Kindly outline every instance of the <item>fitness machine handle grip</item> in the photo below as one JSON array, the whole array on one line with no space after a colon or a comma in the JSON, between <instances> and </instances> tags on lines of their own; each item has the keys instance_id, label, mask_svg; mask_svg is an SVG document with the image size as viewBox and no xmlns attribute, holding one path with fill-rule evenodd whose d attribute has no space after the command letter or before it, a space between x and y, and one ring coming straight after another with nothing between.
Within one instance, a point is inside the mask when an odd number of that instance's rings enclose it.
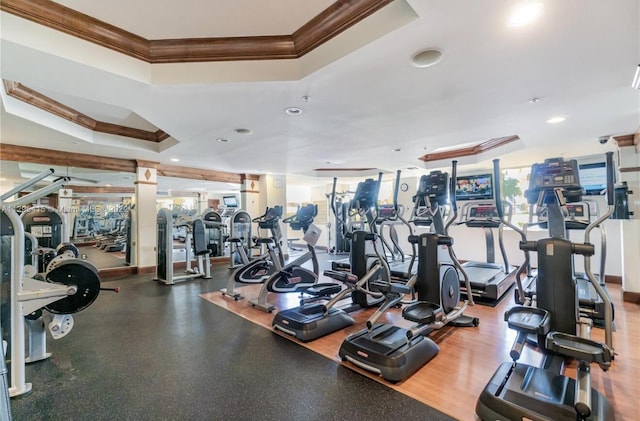
<instances>
[{"instance_id":1,"label":"fitness machine handle grip","mask_svg":"<svg viewBox=\"0 0 640 421\"><path fill-rule=\"evenodd\" d=\"M395 185L393 198L393 202L394 208L397 214L398 212L398 195L400 184L401 170L397 170L396 180Z\"/></svg>"},{"instance_id":2,"label":"fitness machine handle grip","mask_svg":"<svg viewBox=\"0 0 640 421\"><path fill-rule=\"evenodd\" d=\"M451 247L453 244L453 238L451 237L445 236L442 236L438 237L438 245L444 245L448 247Z\"/></svg>"},{"instance_id":3,"label":"fitness machine handle grip","mask_svg":"<svg viewBox=\"0 0 640 421\"><path fill-rule=\"evenodd\" d=\"M572 243L571 248L572 246L572 253L577 254L585 256L593 256L595 253L595 248L593 244L587 243L586 244Z\"/></svg>"},{"instance_id":4,"label":"fitness machine handle grip","mask_svg":"<svg viewBox=\"0 0 640 421\"><path fill-rule=\"evenodd\" d=\"M518 330L516 338L514 342L510 351L510 356L514 362L519 361L525 343L528 336L527 333Z\"/></svg>"},{"instance_id":5,"label":"fitness machine handle grip","mask_svg":"<svg viewBox=\"0 0 640 421\"><path fill-rule=\"evenodd\" d=\"M500 176L500 170L499 159L493 159L493 165L494 191L496 207L497 212L500 220L504 220L504 209L502 203Z\"/></svg>"},{"instance_id":6,"label":"fitness machine handle grip","mask_svg":"<svg viewBox=\"0 0 640 421\"><path fill-rule=\"evenodd\" d=\"M351 283L355 284L358 280L358 276L348 272L330 270L326 270L322 273L326 276L344 283Z\"/></svg>"},{"instance_id":7,"label":"fitness machine handle grip","mask_svg":"<svg viewBox=\"0 0 640 421\"><path fill-rule=\"evenodd\" d=\"M519 249L523 251L536 252L537 250L537 242L535 241L520 241L519 244Z\"/></svg>"},{"instance_id":8,"label":"fitness machine handle grip","mask_svg":"<svg viewBox=\"0 0 640 421\"><path fill-rule=\"evenodd\" d=\"M615 169L613 163L613 152L607 152L606 155L607 180L607 202L608 206L614 206L614 187Z\"/></svg>"},{"instance_id":9,"label":"fitness machine handle grip","mask_svg":"<svg viewBox=\"0 0 640 421\"><path fill-rule=\"evenodd\" d=\"M417 244L419 243L419 239L420 237L416 235L410 235L408 238L408 242L412 244Z\"/></svg>"},{"instance_id":10,"label":"fitness machine handle grip","mask_svg":"<svg viewBox=\"0 0 640 421\"><path fill-rule=\"evenodd\" d=\"M457 182L457 165L458 161L453 159L452 163L451 178L449 188L449 193L451 206L454 213L457 212L457 204L455 195Z\"/></svg>"}]
</instances>

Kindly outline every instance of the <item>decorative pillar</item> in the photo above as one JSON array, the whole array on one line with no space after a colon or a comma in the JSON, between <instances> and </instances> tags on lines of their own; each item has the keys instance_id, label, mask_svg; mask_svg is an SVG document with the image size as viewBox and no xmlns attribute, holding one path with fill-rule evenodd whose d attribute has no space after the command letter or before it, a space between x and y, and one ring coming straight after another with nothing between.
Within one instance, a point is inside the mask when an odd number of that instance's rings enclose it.
<instances>
[{"instance_id":1,"label":"decorative pillar","mask_svg":"<svg viewBox=\"0 0 640 421\"><path fill-rule=\"evenodd\" d=\"M282 206L283 210L283 219L286 215L287 206L286 193L286 177L283 175L274 175L268 174L260 176L259 184L260 186L260 206L261 210L257 215L262 214L267 207ZM287 242L287 227L285 224L281 224L282 239L281 237L283 250L286 254L288 253Z\"/></svg>"},{"instance_id":2,"label":"decorative pillar","mask_svg":"<svg viewBox=\"0 0 640 421\"><path fill-rule=\"evenodd\" d=\"M79 209L73 209L72 189L63 188L59 190L58 195L58 211L62 214L66 228L66 232L63 233L62 238L62 242L68 242L73 235L73 225L76 214L79 212Z\"/></svg>"},{"instance_id":3,"label":"decorative pillar","mask_svg":"<svg viewBox=\"0 0 640 421\"><path fill-rule=\"evenodd\" d=\"M259 176L248 174L243 174L241 177L242 183L240 192L241 194L241 201L240 208L244 210L250 214L252 218L262 214L264 210L261 206L260 201L260 197Z\"/></svg>"},{"instance_id":4,"label":"decorative pillar","mask_svg":"<svg viewBox=\"0 0 640 421\"><path fill-rule=\"evenodd\" d=\"M208 203L208 192L204 191L198 193L197 212L198 215L203 215L205 211L209 208Z\"/></svg>"},{"instance_id":5,"label":"decorative pillar","mask_svg":"<svg viewBox=\"0 0 640 421\"><path fill-rule=\"evenodd\" d=\"M134 181L135 187L135 212L136 220L134 238L131 243L135 250L135 262L138 267L138 273L153 273L156 263L157 229L156 225L157 213L156 207L157 191L157 163L145 161L136 160L136 180Z\"/></svg>"}]
</instances>

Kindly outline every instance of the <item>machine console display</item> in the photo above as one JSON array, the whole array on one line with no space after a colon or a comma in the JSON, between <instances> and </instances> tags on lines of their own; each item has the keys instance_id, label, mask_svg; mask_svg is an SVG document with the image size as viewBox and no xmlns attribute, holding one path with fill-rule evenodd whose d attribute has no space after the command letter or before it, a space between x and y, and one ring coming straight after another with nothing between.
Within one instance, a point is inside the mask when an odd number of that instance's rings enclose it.
<instances>
[{"instance_id":1,"label":"machine console display","mask_svg":"<svg viewBox=\"0 0 640 421\"><path fill-rule=\"evenodd\" d=\"M369 209L375 206L377 202L378 186L377 180L371 179L367 179L364 181L359 183L356 189L356 193L350 203L351 209Z\"/></svg>"},{"instance_id":2,"label":"machine console display","mask_svg":"<svg viewBox=\"0 0 640 421\"><path fill-rule=\"evenodd\" d=\"M529 189L524 193L529 203L536 203L541 193L545 195L545 202L556 199L546 195L556 189L562 189L567 200L573 202L581 200L583 191L579 180L577 160L565 160L561 158L546 159L543 164L534 164L531 169Z\"/></svg>"},{"instance_id":3,"label":"machine console display","mask_svg":"<svg viewBox=\"0 0 640 421\"><path fill-rule=\"evenodd\" d=\"M397 220L397 215L394 205L381 205L378 210L376 221L379 224L385 221L393 221Z\"/></svg>"},{"instance_id":4,"label":"machine console display","mask_svg":"<svg viewBox=\"0 0 640 421\"><path fill-rule=\"evenodd\" d=\"M418 190L414 201L419 200L423 203L427 198L433 202L437 202L439 206L446 204L448 193L449 182L448 173L439 171L433 171L429 174L423 175L420 179Z\"/></svg>"},{"instance_id":5,"label":"machine console display","mask_svg":"<svg viewBox=\"0 0 640 421\"><path fill-rule=\"evenodd\" d=\"M481 205L475 206L470 207L469 212L469 218L478 219L494 219L499 217L496 207L491 205Z\"/></svg>"}]
</instances>

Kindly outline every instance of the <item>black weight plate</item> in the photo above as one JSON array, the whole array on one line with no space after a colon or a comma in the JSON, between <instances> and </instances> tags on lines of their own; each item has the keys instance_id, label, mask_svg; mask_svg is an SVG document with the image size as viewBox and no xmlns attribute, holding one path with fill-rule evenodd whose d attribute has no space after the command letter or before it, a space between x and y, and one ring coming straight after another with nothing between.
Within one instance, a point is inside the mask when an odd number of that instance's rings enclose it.
<instances>
[{"instance_id":1,"label":"black weight plate","mask_svg":"<svg viewBox=\"0 0 640 421\"><path fill-rule=\"evenodd\" d=\"M97 268L88 262L80 259L70 259L62 262L46 275L47 282L77 286L77 293L49 304L45 308L52 313L57 314L70 314L78 312L86 308L94 302L98 296L100 291L100 279Z\"/></svg>"},{"instance_id":2,"label":"black weight plate","mask_svg":"<svg viewBox=\"0 0 640 421\"><path fill-rule=\"evenodd\" d=\"M451 312L455 307L459 305L460 295L459 287L460 287L458 274L454 267L446 265L442 265L440 269L441 281L441 304L445 313Z\"/></svg>"},{"instance_id":3,"label":"black weight plate","mask_svg":"<svg viewBox=\"0 0 640 421\"><path fill-rule=\"evenodd\" d=\"M71 251L73 253L73 257L78 258L80 253L78 247L72 243L62 243L57 246L56 250L57 256L61 255L67 251Z\"/></svg>"}]
</instances>

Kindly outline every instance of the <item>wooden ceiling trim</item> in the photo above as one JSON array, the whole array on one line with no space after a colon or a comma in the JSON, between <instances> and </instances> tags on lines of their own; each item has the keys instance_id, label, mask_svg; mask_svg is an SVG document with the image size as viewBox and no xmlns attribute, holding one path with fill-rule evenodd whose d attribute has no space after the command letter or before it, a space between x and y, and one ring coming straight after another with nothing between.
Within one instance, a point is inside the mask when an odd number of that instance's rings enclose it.
<instances>
[{"instance_id":1,"label":"wooden ceiling trim","mask_svg":"<svg viewBox=\"0 0 640 421\"><path fill-rule=\"evenodd\" d=\"M614 139L618 147L622 147L633 146L638 144L638 138L637 134L626 134L628 135L613 136Z\"/></svg>"},{"instance_id":2,"label":"wooden ceiling trim","mask_svg":"<svg viewBox=\"0 0 640 421\"><path fill-rule=\"evenodd\" d=\"M259 175L253 174L248 174L244 173L246 174L241 174L241 179L243 182L247 180L252 181L259 181L260 177Z\"/></svg>"},{"instance_id":3,"label":"wooden ceiling trim","mask_svg":"<svg viewBox=\"0 0 640 421\"><path fill-rule=\"evenodd\" d=\"M162 176L184 178L198 180L224 182L240 184L244 180L259 180L258 176L250 174L240 174L211 170L176 166L141 160L132 160L52 150L0 143L0 159L6 161L37 163L54 166L62 166L115 171L120 172L135 173L138 166L145 167L157 168L157 173Z\"/></svg>"},{"instance_id":4,"label":"wooden ceiling trim","mask_svg":"<svg viewBox=\"0 0 640 421\"><path fill-rule=\"evenodd\" d=\"M0 10L10 13L42 25L119 52L147 62L151 62L149 45L149 41L144 38L87 15L74 10L55 2L47 0L1 0L0 5Z\"/></svg>"},{"instance_id":5,"label":"wooden ceiling trim","mask_svg":"<svg viewBox=\"0 0 640 421\"><path fill-rule=\"evenodd\" d=\"M295 43L295 48L299 57L311 51L346 30L353 26L367 17L392 2L394 0L361 0L357 1L349 0L338 0L293 33L292 37Z\"/></svg>"},{"instance_id":6,"label":"wooden ceiling trim","mask_svg":"<svg viewBox=\"0 0 640 421\"><path fill-rule=\"evenodd\" d=\"M19 83L3 80L6 94L14 98L67 120L86 128L93 130L97 121L63 104L43 95L38 92Z\"/></svg>"},{"instance_id":7,"label":"wooden ceiling trim","mask_svg":"<svg viewBox=\"0 0 640 421\"><path fill-rule=\"evenodd\" d=\"M74 123L93 131L116 135L158 143L170 136L161 130L153 132L96 120L74 109L52 99L34 90L14 81L3 80L3 82L7 95Z\"/></svg>"},{"instance_id":8,"label":"wooden ceiling trim","mask_svg":"<svg viewBox=\"0 0 640 421\"><path fill-rule=\"evenodd\" d=\"M120 136L153 142L159 142L158 135L154 132L134 128L105 122L101 122L97 121L93 131Z\"/></svg>"},{"instance_id":9,"label":"wooden ceiling trim","mask_svg":"<svg viewBox=\"0 0 640 421\"><path fill-rule=\"evenodd\" d=\"M152 63L175 63L221 61L252 60L294 59L298 57L294 42L290 35L277 36L234 37L222 38L202 38L155 40L150 41L150 54Z\"/></svg>"},{"instance_id":10,"label":"wooden ceiling trim","mask_svg":"<svg viewBox=\"0 0 640 421\"><path fill-rule=\"evenodd\" d=\"M122 172L135 173L136 169L136 164L134 160L114 158L85 154L74 153L53 150L0 143L0 159L8 161L36 163L57 166L62 166L106 170Z\"/></svg>"},{"instance_id":11,"label":"wooden ceiling trim","mask_svg":"<svg viewBox=\"0 0 640 421\"><path fill-rule=\"evenodd\" d=\"M516 134L512 136L509 136L491 139L474 146L427 154L423 155L419 159L425 162L429 162L477 155L486 152L495 148L500 147L520 139Z\"/></svg>"},{"instance_id":12,"label":"wooden ceiling trim","mask_svg":"<svg viewBox=\"0 0 640 421\"><path fill-rule=\"evenodd\" d=\"M197 180L223 182L240 184L242 181L242 177L240 174L194 168L184 167L165 164L158 164L157 173L160 176L192 179Z\"/></svg>"},{"instance_id":13,"label":"wooden ceiling trim","mask_svg":"<svg viewBox=\"0 0 640 421\"><path fill-rule=\"evenodd\" d=\"M65 188L72 190L74 194L77 193L81 194L83 193L116 194L135 194L135 187L100 186L96 186L65 185Z\"/></svg>"},{"instance_id":14,"label":"wooden ceiling trim","mask_svg":"<svg viewBox=\"0 0 640 421\"><path fill-rule=\"evenodd\" d=\"M229 37L149 40L67 7L49 0L1 0L0 9L7 12L53 29L57 30L149 63L176 63L217 61L295 59L311 51L385 6L394 0L338 0L318 15L302 26L292 34L269 36Z\"/></svg>"}]
</instances>

